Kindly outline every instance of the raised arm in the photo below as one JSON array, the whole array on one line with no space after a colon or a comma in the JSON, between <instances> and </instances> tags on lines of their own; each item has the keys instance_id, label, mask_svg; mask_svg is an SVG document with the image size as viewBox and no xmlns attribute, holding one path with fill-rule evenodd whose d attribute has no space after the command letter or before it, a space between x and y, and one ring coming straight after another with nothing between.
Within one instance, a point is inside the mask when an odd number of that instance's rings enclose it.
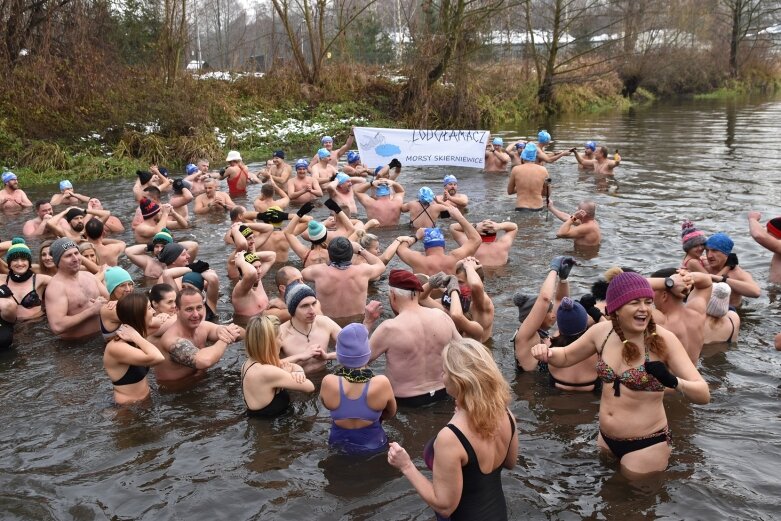
<instances>
[{"instance_id":1,"label":"raised arm","mask_svg":"<svg viewBox=\"0 0 781 521\"><path fill-rule=\"evenodd\" d=\"M448 211L453 219L457 221L461 226L466 236L466 242L454 250L450 253L454 258L461 259L473 255L477 250L482 242L480 235L475 228L464 217L455 205L445 205L449 206Z\"/></svg>"}]
</instances>

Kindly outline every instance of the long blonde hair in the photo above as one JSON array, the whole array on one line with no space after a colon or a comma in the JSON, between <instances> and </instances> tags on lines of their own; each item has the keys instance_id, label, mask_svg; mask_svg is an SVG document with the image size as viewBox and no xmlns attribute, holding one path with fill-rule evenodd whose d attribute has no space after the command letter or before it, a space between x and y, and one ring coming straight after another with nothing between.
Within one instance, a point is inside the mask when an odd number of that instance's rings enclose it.
<instances>
[{"instance_id":1,"label":"long blonde hair","mask_svg":"<svg viewBox=\"0 0 781 521\"><path fill-rule=\"evenodd\" d=\"M471 426L480 437L489 437L495 434L510 402L510 392L508 384L502 375L492 355L484 345L472 339L452 340L443 350L443 365L448 378L456 390L456 402L467 414Z\"/></svg>"},{"instance_id":2,"label":"long blonde hair","mask_svg":"<svg viewBox=\"0 0 781 521\"><path fill-rule=\"evenodd\" d=\"M245 349L249 358L263 364L273 365L279 367L281 364L279 353L280 349L277 343L277 329L279 325L279 318L272 316L265 316L261 315L252 317L247 324L245 339Z\"/></svg>"}]
</instances>

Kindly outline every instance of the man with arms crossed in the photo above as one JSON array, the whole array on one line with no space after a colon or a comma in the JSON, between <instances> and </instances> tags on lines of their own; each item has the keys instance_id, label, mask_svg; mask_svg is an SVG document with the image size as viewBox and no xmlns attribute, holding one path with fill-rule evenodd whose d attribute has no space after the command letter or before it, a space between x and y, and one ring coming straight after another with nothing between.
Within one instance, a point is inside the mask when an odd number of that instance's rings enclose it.
<instances>
[{"instance_id":1,"label":"man with arms crossed","mask_svg":"<svg viewBox=\"0 0 781 521\"><path fill-rule=\"evenodd\" d=\"M221 325L204 321L205 315L204 297L197 289L185 286L177 296L177 321L160 338L153 341L163 354L166 360L155 368L156 379L161 382L179 380L196 374L217 364L230 344L244 337L244 330L235 324ZM213 342L207 347L207 342Z\"/></svg>"},{"instance_id":2,"label":"man with arms crossed","mask_svg":"<svg viewBox=\"0 0 781 521\"><path fill-rule=\"evenodd\" d=\"M81 255L75 242L67 238L59 238L51 244L50 251L58 270L49 283L44 299L50 328L53 333L63 339L77 339L97 334L99 330L99 311L109 296L105 286L99 283L95 276L85 271L81 271Z\"/></svg>"}]
</instances>

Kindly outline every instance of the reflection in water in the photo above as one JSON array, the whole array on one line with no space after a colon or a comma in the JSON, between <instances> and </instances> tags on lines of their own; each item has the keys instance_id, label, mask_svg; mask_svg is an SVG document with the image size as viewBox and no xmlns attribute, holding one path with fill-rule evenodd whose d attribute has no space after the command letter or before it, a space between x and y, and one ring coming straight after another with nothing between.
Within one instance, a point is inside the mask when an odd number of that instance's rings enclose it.
<instances>
[{"instance_id":1,"label":"reflection in water","mask_svg":"<svg viewBox=\"0 0 781 521\"><path fill-rule=\"evenodd\" d=\"M591 139L622 152L623 162L615 173L621 190L610 192L618 182L579 172L570 157L549 166L555 203L569 209L586 198L595 200L604 240L599 251L574 250L571 241L554 238L561 221L547 213L514 213L504 175L449 168L404 169L401 180L410 195L425 185L438 188L445 173L456 174L460 190L470 195L470 222L488 218L520 225L508 266L487 269L486 289L497 307L491 350L512 387L511 411L518 421L520 448L518 467L502 474L511 519L774 518L777 508L777 469L781 459L771 448L781 446L778 353L772 348L773 336L781 327L780 287L766 285L770 256L749 237L744 214L749 206L768 215L779 213L775 177L756 173L781 171L777 123L781 117L781 103L675 103L611 114L520 125L505 134L534 135L542 125L563 143L581 143ZM102 341L67 344L53 341L44 321L18 327L15 352L0 354L0 383L4 421L0 427L0 508L5 518L240 519L432 519L432 514L403 477L385 463L385 456L352 460L332 454L327 445L331 417L314 396L293 395L292 411L274 421L246 418L238 371L245 356L241 344L231 345L219 365L176 388L152 382L151 400L130 408L115 408L111 402L111 385L102 368ZM519 324L511 296L516 289L536 293L552 256L570 253L580 262L570 277L571 294L579 296L611 265L632 266L645 274L680 260L680 221L688 216L705 232L726 231L734 238L742 266L753 274L766 293L743 305L740 345L705 348L700 370L712 388L712 404L700 407L687 404L674 395L665 400L674 447L669 470L655 478L632 484L616 473L616 462L602 459L596 449L598 394L566 394L549 388L546 378L536 373L516 374L510 338ZM423 445L445 425L454 411L452 402L417 410L403 409L384 425L390 440L401 442L420 466ZM225 215L209 215L190 230L173 232L177 238L200 241L201 254L226 282ZM128 223L134 210L127 198L131 181L85 183L79 190L97 196ZM18 234L32 210L17 216L0 216L7 238ZM383 319L391 316L385 275L368 294L384 303ZM223 321L231 318L230 284L224 283L217 311ZM384 246L408 229L377 229ZM48 198L50 187L27 189L30 199ZM122 259L120 263L139 281L142 273ZM250 187L251 196L236 201L248 207L259 187ZM272 270L263 283L274 296ZM373 366L382 373L383 359Z\"/></svg>"}]
</instances>

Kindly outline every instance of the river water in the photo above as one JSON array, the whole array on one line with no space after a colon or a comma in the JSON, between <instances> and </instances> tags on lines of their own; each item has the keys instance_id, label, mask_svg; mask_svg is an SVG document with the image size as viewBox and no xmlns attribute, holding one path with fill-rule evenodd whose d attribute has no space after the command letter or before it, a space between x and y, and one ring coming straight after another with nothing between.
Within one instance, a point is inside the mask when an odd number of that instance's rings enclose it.
<instances>
[{"instance_id":1,"label":"river water","mask_svg":"<svg viewBox=\"0 0 781 521\"><path fill-rule=\"evenodd\" d=\"M570 277L573 295L580 295L611 265L631 266L646 274L681 260L680 222L687 217L708 234L723 230L732 236L741 265L752 273L763 289L761 297L747 302L741 311L743 322L739 346L706 349L699 368L711 387L712 402L696 407L670 396L665 402L675 443L669 469L657 478L633 485L622 478L611 463L599 460L596 449L598 399L593 395L552 392L542 375L515 373L510 339L519 322L510 296L517 288L537 292L551 256L572 252L571 242L554 238L559 223L552 215L514 215L512 199L505 194L506 176L465 169L405 169L401 179L410 195L426 184L439 191L444 173L454 173L471 200L469 219L515 220L521 228L508 266L490 272L485 287L496 303L496 325L490 346L513 392L511 409L518 419L521 448L517 467L502 474L511 519L777 519L781 433L779 397L781 354L773 350L773 335L781 329L780 289L767 284L770 254L749 238L746 210L762 210L764 219L781 214L778 172L781 168L780 101L746 100L738 102L677 102L617 113L564 118L546 123L561 150L593 139L621 152L623 161L610 185L578 173L571 156L550 166L554 201L566 211L585 198L595 199L604 239L598 255L576 252L582 263ZM54 339L44 323L18 325L16 349L0 356L0 393L3 397L0 436L0 509L3 519L285 519L420 520L434 517L406 480L386 463L385 455L359 461L332 454L328 448L329 414L313 396L295 396L291 413L271 422L245 418L238 371L244 358L242 344L233 344L217 367L193 387L175 392L160 390L153 380L151 403L122 409L112 406L111 385L102 368L102 340L67 344ZM404 410L385 424L390 438L404 445L420 465L423 445L447 422L452 406L442 404L423 410ZM227 220L211 216L177 238L196 238L201 244L201 256L223 275L227 250L221 239ZM128 200L132 179L75 186L77 191L95 196L129 223L134 209ZM5 240L18 233L27 215L1 217ZM499 134L509 138L536 134L536 125L522 124ZM224 320L230 320L229 288L224 288L219 310ZM390 316L384 281L372 295L386 304L385 317ZM27 188L30 199L51 195L51 189ZM384 245L399 232L382 231Z\"/></svg>"}]
</instances>

